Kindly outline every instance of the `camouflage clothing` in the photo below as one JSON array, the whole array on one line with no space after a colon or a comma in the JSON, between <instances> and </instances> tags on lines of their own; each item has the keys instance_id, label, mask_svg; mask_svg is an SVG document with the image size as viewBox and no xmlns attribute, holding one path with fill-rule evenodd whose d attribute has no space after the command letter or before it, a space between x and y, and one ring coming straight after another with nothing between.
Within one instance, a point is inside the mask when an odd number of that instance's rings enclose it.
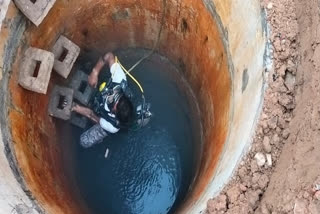
<instances>
[{"instance_id":1,"label":"camouflage clothing","mask_svg":"<svg viewBox=\"0 0 320 214\"><path fill-rule=\"evenodd\" d=\"M96 124L86 131L80 136L80 145L85 148L89 148L97 144L102 143L104 138L107 136L108 136L108 132L103 129L100 125L101 124Z\"/></svg>"}]
</instances>

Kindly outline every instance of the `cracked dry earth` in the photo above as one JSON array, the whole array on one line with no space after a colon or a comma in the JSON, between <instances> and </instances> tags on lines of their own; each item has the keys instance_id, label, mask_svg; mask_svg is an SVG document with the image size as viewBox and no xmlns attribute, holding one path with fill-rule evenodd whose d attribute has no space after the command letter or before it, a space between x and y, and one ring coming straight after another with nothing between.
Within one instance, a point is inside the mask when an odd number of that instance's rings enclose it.
<instances>
[{"instance_id":1,"label":"cracked dry earth","mask_svg":"<svg viewBox=\"0 0 320 214\"><path fill-rule=\"evenodd\" d=\"M251 213L274 214L290 213L299 214L320 214L320 2L316 0L262 0L261 7L266 10L268 23L271 29L269 40L271 47L271 53L273 61L273 69L266 74L267 87L265 94L263 109L252 140L252 145L249 151L244 157L230 182L218 196L208 201L206 214L246 214Z\"/></svg>"}]
</instances>

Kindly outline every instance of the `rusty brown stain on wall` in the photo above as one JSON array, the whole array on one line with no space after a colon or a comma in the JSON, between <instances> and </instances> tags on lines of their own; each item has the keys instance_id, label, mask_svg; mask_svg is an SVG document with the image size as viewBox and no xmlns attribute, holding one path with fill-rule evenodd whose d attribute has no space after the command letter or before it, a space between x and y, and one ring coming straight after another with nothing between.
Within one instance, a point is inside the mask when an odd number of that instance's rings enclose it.
<instances>
[{"instance_id":1,"label":"rusty brown stain on wall","mask_svg":"<svg viewBox=\"0 0 320 214\"><path fill-rule=\"evenodd\" d=\"M186 0L167 1L167 13L160 45L159 52L169 58L178 65L184 64L183 71L199 100L204 131L203 153L201 157L200 170L194 186L181 210L186 209L196 201L205 190L213 175L227 136L231 93L231 80L228 70L226 54L215 22L201 1ZM93 50L100 53L131 46L151 48L155 42L158 28L153 28L155 22L160 25L162 6L162 1L136 0L97 0L93 1L81 0L61 0L56 3L44 21L38 28L30 26L25 33L27 42L31 46L49 50L60 34L64 34L81 47L83 53ZM70 182L65 177L64 164L61 160L61 150L66 147L56 137L59 133L55 126L54 120L47 115L48 96L36 94L25 90L18 86L17 77L19 70L20 52L13 67L10 88L13 104L19 111L13 109L9 112L16 156L28 186L36 197L49 213L81 213L83 207L79 207L75 201L75 192L68 186ZM128 18L114 18L119 11L127 11ZM225 7L225 16L230 13ZM52 83L47 93L49 94L52 87ZM52 79L58 79L54 73Z\"/></svg>"}]
</instances>

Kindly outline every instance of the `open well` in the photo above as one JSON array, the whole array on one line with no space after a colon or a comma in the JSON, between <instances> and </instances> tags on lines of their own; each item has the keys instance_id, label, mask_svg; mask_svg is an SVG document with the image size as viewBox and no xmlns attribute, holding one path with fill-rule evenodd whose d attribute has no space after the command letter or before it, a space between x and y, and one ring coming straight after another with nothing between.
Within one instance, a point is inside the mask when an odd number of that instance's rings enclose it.
<instances>
[{"instance_id":1,"label":"open well","mask_svg":"<svg viewBox=\"0 0 320 214\"><path fill-rule=\"evenodd\" d=\"M5 52L15 53L8 55L12 64L6 66L11 72L4 77L2 86L5 92L1 95L3 100L10 100L10 105L3 103L4 111L2 117L8 124L2 128L9 140L6 141L12 153L9 157L14 159L13 167L18 169L17 176L23 178L21 182L31 193L47 213L90 213L91 211L83 198L73 169L76 163L74 143L71 135L66 134L71 132L61 121L57 121L48 116L47 110L49 95L41 95L24 90L17 83L20 62L24 49L29 46L50 50L61 33L80 46L82 55L89 56L95 61L98 55L110 51L132 48L141 48L152 49L156 41L162 18L164 5L166 10L162 33L157 52L170 60L191 87L199 107L201 128L198 139L192 142L198 157L193 163L194 173L187 192L174 211L180 213L199 211L205 206L205 200L217 193L231 174L249 138L255 117L258 111L263 90L262 74L264 47L264 36L260 14L256 3L233 6L244 10L245 6L259 12L252 15L252 19L258 18L252 28L257 30L248 32L246 23L228 32L230 26L235 25L234 20L237 16L230 10L231 2L214 4L210 1L175 0L157 1L137 0L133 1L121 0L98 0L94 1L82 0L56 1L56 3L42 24L38 27L26 23L20 15L12 15L12 31L9 35L3 35L12 46L5 46ZM47 94L52 90L54 83L65 83L54 73ZM197 104L190 107L193 113L198 112ZM246 60L240 63L242 57L251 58L254 62ZM240 50L250 50L244 54ZM252 48L248 41L253 41ZM244 129L238 126L243 123ZM18 36L13 39L15 32Z\"/></svg>"}]
</instances>

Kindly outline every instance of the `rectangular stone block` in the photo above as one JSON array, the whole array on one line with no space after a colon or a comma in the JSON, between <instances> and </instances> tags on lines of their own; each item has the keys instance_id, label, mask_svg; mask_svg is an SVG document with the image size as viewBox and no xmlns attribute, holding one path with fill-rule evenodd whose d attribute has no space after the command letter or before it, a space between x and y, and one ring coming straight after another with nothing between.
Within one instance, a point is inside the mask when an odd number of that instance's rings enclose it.
<instances>
[{"instance_id":1,"label":"rectangular stone block","mask_svg":"<svg viewBox=\"0 0 320 214\"><path fill-rule=\"evenodd\" d=\"M51 94L48 111L50 116L65 120L69 120L71 117L71 112L73 101L73 89L68 88L59 86L55 86Z\"/></svg>"},{"instance_id":2,"label":"rectangular stone block","mask_svg":"<svg viewBox=\"0 0 320 214\"><path fill-rule=\"evenodd\" d=\"M43 20L47 15L50 10L54 4L56 0L15 0L15 3L16 5L25 16L37 26L39 26Z\"/></svg>"},{"instance_id":3,"label":"rectangular stone block","mask_svg":"<svg viewBox=\"0 0 320 214\"><path fill-rule=\"evenodd\" d=\"M63 77L66 78L68 77L76 60L80 53L80 47L75 44L64 36L60 36L53 48L52 51L55 56L54 70Z\"/></svg>"},{"instance_id":4,"label":"rectangular stone block","mask_svg":"<svg viewBox=\"0 0 320 214\"><path fill-rule=\"evenodd\" d=\"M70 122L71 124L80 128L85 129L87 125L88 121L88 119L86 117L74 112L72 112Z\"/></svg>"},{"instance_id":5,"label":"rectangular stone block","mask_svg":"<svg viewBox=\"0 0 320 214\"><path fill-rule=\"evenodd\" d=\"M8 6L10 2L10 0L0 0L0 28L1 30L2 23L5 18L8 8Z\"/></svg>"},{"instance_id":6,"label":"rectangular stone block","mask_svg":"<svg viewBox=\"0 0 320 214\"><path fill-rule=\"evenodd\" d=\"M39 93L46 94L49 83L54 62L54 55L47 51L35 48L30 47L26 51L20 65L19 78L19 83L23 88Z\"/></svg>"},{"instance_id":7,"label":"rectangular stone block","mask_svg":"<svg viewBox=\"0 0 320 214\"><path fill-rule=\"evenodd\" d=\"M77 70L75 74L73 76L71 81L70 86L74 91L74 98L78 101L84 105L88 105L89 102L92 95L94 91L94 89L89 86L88 81L88 75L82 71L81 70Z\"/></svg>"}]
</instances>

